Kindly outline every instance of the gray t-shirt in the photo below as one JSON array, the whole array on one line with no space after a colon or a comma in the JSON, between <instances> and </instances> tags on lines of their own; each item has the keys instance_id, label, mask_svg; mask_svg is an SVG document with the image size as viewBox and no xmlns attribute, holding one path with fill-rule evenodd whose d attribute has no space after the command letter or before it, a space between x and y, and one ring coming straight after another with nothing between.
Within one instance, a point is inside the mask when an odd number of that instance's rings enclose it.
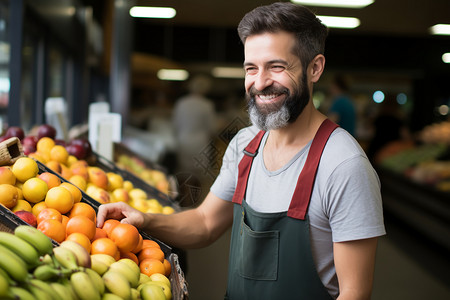
<instances>
[{"instance_id":1,"label":"gray t-shirt","mask_svg":"<svg viewBox=\"0 0 450 300\"><path fill-rule=\"evenodd\" d=\"M331 295L337 298L338 292L338 283L334 266L333 249L333 242L341 242L381 236L385 234L382 205L380 190L380 183L377 175L357 141L348 132L338 127L330 137L323 152L317 174L308 211L312 250L313 255L319 276ZM255 210L261 212L278 212L287 211L299 176L307 157L311 142L297 153L287 164L277 171L268 171L264 165L262 153L269 133L265 133L258 152L254 159L249 177L246 195L246 202ZM232 200L238 177L238 165L243 155L243 150L259 131L253 126L242 129L231 141L224 156L220 173L211 188L211 192L218 197L228 201Z\"/></svg>"}]
</instances>

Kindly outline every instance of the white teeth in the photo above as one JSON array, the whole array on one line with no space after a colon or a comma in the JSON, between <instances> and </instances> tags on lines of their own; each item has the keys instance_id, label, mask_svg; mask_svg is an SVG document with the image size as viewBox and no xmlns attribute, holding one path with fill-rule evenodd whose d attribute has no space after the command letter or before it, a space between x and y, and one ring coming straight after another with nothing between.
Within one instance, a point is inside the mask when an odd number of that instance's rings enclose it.
<instances>
[{"instance_id":1,"label":"white teeth","mask_svg":"<svg viewBox=\"0 0 450 300\"><path fill-rule=\"evenodd\" d=\"M259 95L259 98L262 100L269 100L273 99L277 97L277 95Z\"/></svg>"}]
</instances>

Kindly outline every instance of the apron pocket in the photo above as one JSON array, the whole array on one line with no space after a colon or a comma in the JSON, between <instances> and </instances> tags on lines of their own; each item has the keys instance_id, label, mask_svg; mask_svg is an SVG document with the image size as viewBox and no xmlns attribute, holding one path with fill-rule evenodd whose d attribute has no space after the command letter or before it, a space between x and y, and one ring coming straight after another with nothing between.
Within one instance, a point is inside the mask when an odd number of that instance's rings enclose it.
<instances>
[{"instance_id":1,"label":"apron pocket","mask_svg":"<svg viewBox=\"0 0 450 300\"><path fill-rule=\"evenodd\" d=\"M242 233L240 236L241 242L239 267L239 273L242 277L255 280L277 280L279 243L279 231L254 231L243 222Z\"/></svg>"}]
</instances>

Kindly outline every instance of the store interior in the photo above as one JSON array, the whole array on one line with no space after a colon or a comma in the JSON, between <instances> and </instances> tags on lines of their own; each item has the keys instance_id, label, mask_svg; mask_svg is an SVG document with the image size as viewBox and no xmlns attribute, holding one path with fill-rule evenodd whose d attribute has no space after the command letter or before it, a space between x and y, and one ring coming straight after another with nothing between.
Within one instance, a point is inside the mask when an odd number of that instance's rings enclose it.
<instances>
[{"instance_id":1,"label":"store interior","mask_svg":"<svg viewBox=\"0 0 450 300\"><path fill-rule=\"evenodd\" d=\"M248 125L242 67L243 47L237 35L236 27L243 15L254 7L271 3L266 0L237 1L175 0L65 0L0 0L0 114L3 130L10 126L20 126L29 132L36 125L50 122L44 103L50 98L62 98L65 102L65 125L68 135L87 135L89 128L89 111L92 103L107 103L111 112L120 115L120 143L162 169L174 179L170 195L183 209L199 204L220 170L221 158L231 137L241 128ZM357 114L355 137L367 151L377 129L374 122L381 110L383 100L391 97L396 100L399 116L408 133L407 138L391 141L373 161L381 179L387 235L379 239L373 296L374 300L450 299L450 283L448 272L450 265L450 140L450 61L444 55L450 56L450 35L432 34L430 28L437 24L450 24L450 0L377 0L363 8L339 8L309 6L316 14L359 18L361 24L353 29L330 28L325 54L326 70L314 89L313 99L316 107L326 114L331 104L330 86L334 75L344 75L350 84L349 94L353 100ZM196 157L196 168L188 174L181 169L175 140L174 109L179 99L188 93L190 80L199 75L208 76L210 87L205 95L213 104L215 115L213 132ZM190 300L222 299L226 285L230 231L213 244L205 249L180 250L180 262L188 283ZM132 6L171 6L177 11L173 19L133 18L129 12ZM161 69L183 70L186 77L182 80L162 80ZM201 163L201 155L212 149L215 155L209 158L207 164ZM222 75L216 73L218 68L233 70L234 74Z\"/></svg>"}]
</instances>

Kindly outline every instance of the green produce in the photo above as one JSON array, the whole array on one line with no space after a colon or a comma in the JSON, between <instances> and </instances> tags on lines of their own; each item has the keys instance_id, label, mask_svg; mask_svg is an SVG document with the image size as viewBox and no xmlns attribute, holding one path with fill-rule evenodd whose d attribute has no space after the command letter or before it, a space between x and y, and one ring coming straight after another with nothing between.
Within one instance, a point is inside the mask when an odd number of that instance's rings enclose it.
<instances>
[{"instance_id":1,"label":"green produce","mask_svg":"<svg viewBox=\"0 0 450 300\"><path fill-rule=\"evenodd\" d=\"M96 288L90 277L85 271L79 271L72 274L70 278L71 284L76 294L80 300L100 300L101 298L100 292Z\"/></svg>"},{"instance_id":2,"label":"green produce","mask_svg":"<svg viewBox=\"0 0 450 300\"><path fill-rule=\"evenodd\" d=\"M20 225L14 229L14 234L29 243L38 251L39 255L51 254L53 250L53 245L51 239L45 235L45 234L34 227L25 225Z\"/></svg>"},{"instance_id":3,"label":"green produce","mask_svg":"<svg viewBox=\"0 0 450 300\"><path fill-rule=\"evenodd\" d=\"M0 245L0 267L14 280L19 282L23 282L27 280L28 276L28 270L26 264L20 257L4 246Z\"/></svg>"},{"instance_id":4,"label":"green produce","mask_svg":"<svg viewBox=\"0 0 450 300\"><path fill-rule=\"evenodd\" d=\"M35 248L31 244L27 242L23 239L15 235L5 232L0 232L0 245L4 246L19 256L23 260L25 261L30 268L36 265L39 260L39 254Z\"/></svg>"}]
</instances>

